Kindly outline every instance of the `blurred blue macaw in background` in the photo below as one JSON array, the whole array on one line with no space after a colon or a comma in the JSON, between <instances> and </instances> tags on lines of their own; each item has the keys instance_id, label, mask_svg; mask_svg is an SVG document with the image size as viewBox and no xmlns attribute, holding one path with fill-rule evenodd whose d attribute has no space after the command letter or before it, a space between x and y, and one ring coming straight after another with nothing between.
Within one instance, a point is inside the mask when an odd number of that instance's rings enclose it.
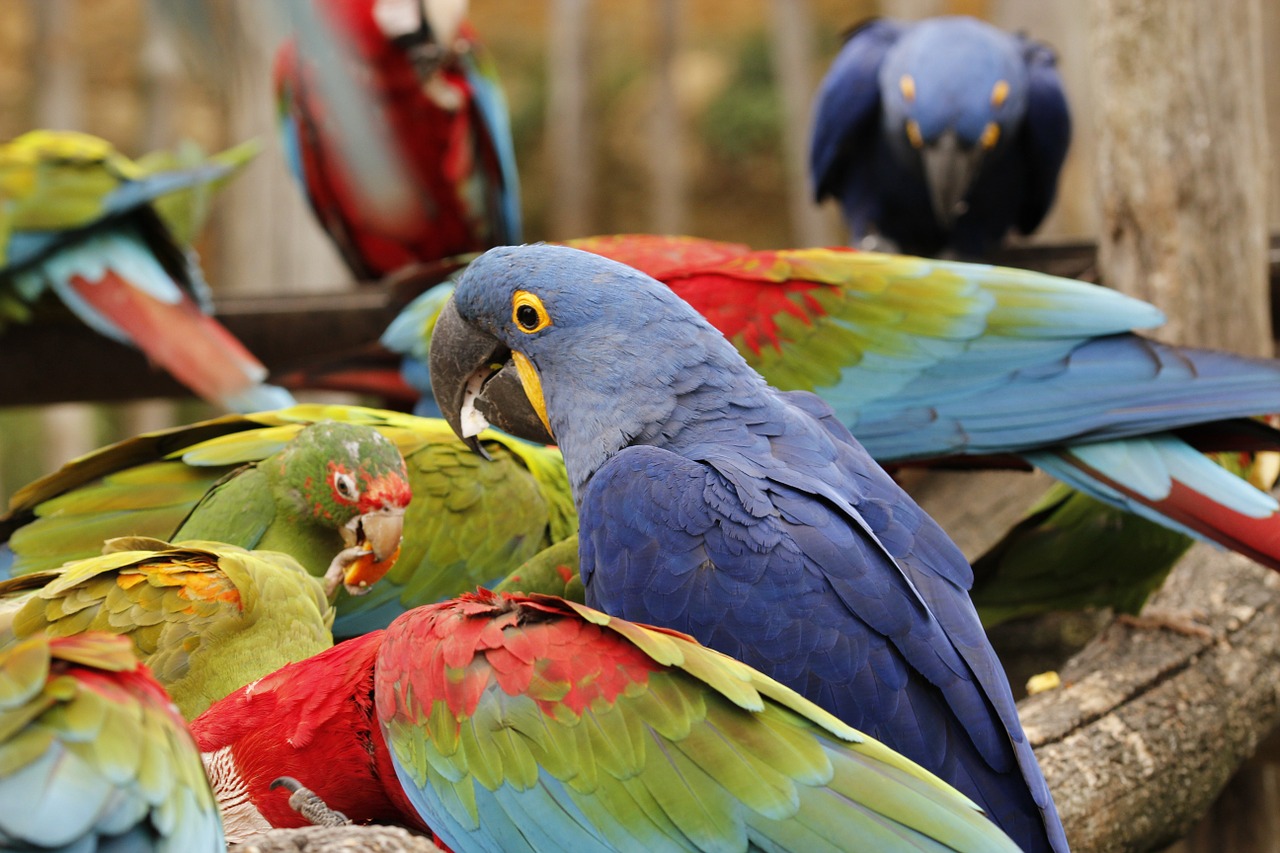
<instances>
[{"instance_id":1,"label":"blurred blue macaw in background","mask_svg":"<svg viewBox=\"0 0 1280 853\"><path fill-rule=\"evenodd\" d=\"M1053 54L1046 46L969 17L955 16L912 22L875 19L854 30L833 63L818 92L810 153L810 171L817 201L833 196L839 203L856 244L875 234L892 241L893 247L872 243L872 247L930 256L945 253L967 258L982 257L998 246L1011 227L1026 235L1038 227L1051 206L1071 135L1069 110Z\"/></svg>"}]
</instances>

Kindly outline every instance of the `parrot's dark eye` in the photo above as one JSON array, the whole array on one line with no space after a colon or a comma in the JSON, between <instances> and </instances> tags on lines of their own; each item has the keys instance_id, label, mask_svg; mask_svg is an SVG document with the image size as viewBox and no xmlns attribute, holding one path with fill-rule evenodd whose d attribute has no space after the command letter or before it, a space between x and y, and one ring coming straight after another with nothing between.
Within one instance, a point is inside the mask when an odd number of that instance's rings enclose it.
<instances>
[{"instance_id":1,"label":"parrot's dark eye","mask_svg":"<svg viewBox=\"0 0 1280 853\"><path fill-rule=\"evenodd\" d=\"M333 483L338 496L345 500L352 501L356 500L357 492L355 479L348 474L341 472L335 472L333 476Z\"/></svg>"},{"instance_id":2,"label":"parrot's dark eye","mask_svg":"<svg viewBox=\"0 0 1280 853\"><path fill-rule=\"evenodd\" d=\"M551 319L538 296L530 292L522 290L516 292L513 297L513 308L512 317L513 321L523 332L531 334L539 331L551 325Z\"/></svg>"}]
</instances>

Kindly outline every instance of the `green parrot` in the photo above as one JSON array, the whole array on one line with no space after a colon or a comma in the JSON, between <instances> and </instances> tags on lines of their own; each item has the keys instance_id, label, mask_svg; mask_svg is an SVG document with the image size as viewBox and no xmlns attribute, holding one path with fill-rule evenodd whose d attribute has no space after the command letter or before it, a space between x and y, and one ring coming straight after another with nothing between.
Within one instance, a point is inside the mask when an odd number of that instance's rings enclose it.
<instances>
[{"instance_id":1,"label":"green parrot","mask_svg":"<svg viewBox=\"0 0 1280 853\"><path fill-rule=\"evenodd\" d=\"M559 451L490 432L483 437L490 462L468 451L443 421L354 406L303 405L280 411L225 417L138 436L82 457L19 491L0 520L0 573L8 556L14 574L60 565L63 561L96 553L103 538L141 534L161 539L200 538L293 554L312 574L328 574L340 541L332 528L374 540L373 574L386 569L402 526L406 536L390 570L361 597L338 592L335 634L346 637L384 626L404 610L498 581L519 564L576 531L577 520ZM377 487L356 496L370 506L364 515L327 516L294 496L309 481L333 485L331 508L340 506L341 490L357 480L329 467L342 447L326 444L310 455L285 455L290 442L309 433L317 422L380 438L379 446L401 453L408 471L393 477L390 453L367 483ZM359 589L359 575L347 578L346 593ZM278 475L291 465L295 470L285 478Z\"/></svg>"},{"instance_id":2,"label":"green parrot","mask_svg":"<svg viewBox=\"0 0 1280 853\"><path fill-rule=\"evenodd\" d=\"M140 535L165 540L199 539L288 553L313 574L325 578L326 591L333 593L341 582L349 594L359 594L380 578L398 554L404 517L411 495L403 460L393 443L371 426L323 419L298 422L265 422L228 416L198 424L144 434L82 457L17 492L0 524L0 534L10 540L0 548L0 572L8 560L13 575L59 566L66 561L96 554L105 538Z\"/></svg>"},{"instance_id":3,"label":"green parrot","mask_svg":"<svg viewBox=\"0 0 1280 853\"><path fill-rule=\"evenodd\" d=\"M174 544L138 536L107 540L103 554L0 582L0 645L38 635L75 636L90 631L118 634L131 640L138 655L173 698L186 720L194 719L213 702L285 664L310 657L332 646L333 609L320 582L285 553L253 551L216 542L190 541Z\"/></svg>"},{"instance_id":4,"label":"green parrot","mask_svg":"<svg viewBox=\"0 0 1280 853\"><path fill-rule=\"evenodd\" d=\"M137 660L124 637L85 632L69 638L38 635L0 648L0 835L0 845L6 850L114 850L201 853L226 850L221 819L202 765L199 750L163 690Z\"/></svg>"},{"instance_id":5,"label":"green parrot","mask_svg":"<svg viewBox=\"0 0 1280 853\"><path fill-rule=\"evenodd\" d=\"M211 195L257 152L251 142L210 157L189 146L178 153L158 152L134 163L104 140L77 132L40 130L0 145L0 332L11 322L30 322L65 309L99 334L135 347L202 398L227 410L252 411L288 405L293 399L284 389L262 384L268 370L222 325L210 317L211 293L189 244L207 215Z\"/></svg>"}]
</instances>

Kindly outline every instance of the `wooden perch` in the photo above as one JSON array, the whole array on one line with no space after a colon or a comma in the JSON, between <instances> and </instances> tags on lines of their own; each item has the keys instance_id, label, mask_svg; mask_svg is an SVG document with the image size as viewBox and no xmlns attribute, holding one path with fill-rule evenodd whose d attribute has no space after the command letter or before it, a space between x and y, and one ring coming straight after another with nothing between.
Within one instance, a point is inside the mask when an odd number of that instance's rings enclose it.
<instances>
[{"instance_id":1,"label":"wooden perch","mask_svg":"<svg viewBox=\"0 0 1280 853\"><path fill-rule=\"evenodd\" d=\"M1280 721L1280 577L1238 555L1198 545L1180 564L1147 608L1185 619L1191 616L1208 630L1209 637L1196 637L1171 630L1135 628L1114 623L1061 669L1065 687L1030 697L1019 706L1022 718L1054 795L1074 851L1136 851L1157 849L1179 838L1206 810L1238 767Z\"/></svg>"},{"instance_id":2,"label":"wooden perch","mask_svg":"<svg viewBox=\"0 0 1280 853\"><path fill-rule=\"evenodd\" d=\"M438 853L442 849L428 838L414 834L400 827L384 826L347 826L336 827L311 827L273 830L241 843L229 845L230 853Z\"/></svg>"}]
</instances>

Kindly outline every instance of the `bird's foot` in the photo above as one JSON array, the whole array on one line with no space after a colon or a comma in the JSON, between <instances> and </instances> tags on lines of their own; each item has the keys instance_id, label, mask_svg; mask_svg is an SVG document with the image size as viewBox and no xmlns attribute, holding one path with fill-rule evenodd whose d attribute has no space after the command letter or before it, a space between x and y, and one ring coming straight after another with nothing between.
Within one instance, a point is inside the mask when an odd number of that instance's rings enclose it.
<instances>
[{"instance_id":1,"label":"bird's foot","mask_svg":"<svg viewBox=\"0 0 1280 853\"><path fill-rule=\"evenodd\" d=\"M351 821L343 814L330 808L319 796L292 777L283 776L274 780L270 785L271 790L282 786L291 792L288 801L290 807L314 826L337 826L350 825Z\"/></svg>"},{"instance_id":2,"label":"bird's foot","mask_svg":"<svg viewBox=\"0 0 1280 853\"><path fill-rule=\"evenodd\" d=\"M363 547L353 546L344 549L336 554L322 579L323 587L327 597L332 600L339 585L344 583L347 570L356 560L368 553Z\"/></svg>"},{"instance_id":3,"label":"bird's foot","mask_svg":"<svg viewBox=\"0 0 1280 853\"><path fill-rule=\"evenodd\" d=\"M1170 611L1148 608L1138 615L1121 613L1116 615L1116 621L1141 630L1155 630L1162 629L1205 640L1213 640L1217 637L1212 629L1198 620L1206 618L1207 614L1200 610L1186 611Z\"/></svg>"}]
</instances>

